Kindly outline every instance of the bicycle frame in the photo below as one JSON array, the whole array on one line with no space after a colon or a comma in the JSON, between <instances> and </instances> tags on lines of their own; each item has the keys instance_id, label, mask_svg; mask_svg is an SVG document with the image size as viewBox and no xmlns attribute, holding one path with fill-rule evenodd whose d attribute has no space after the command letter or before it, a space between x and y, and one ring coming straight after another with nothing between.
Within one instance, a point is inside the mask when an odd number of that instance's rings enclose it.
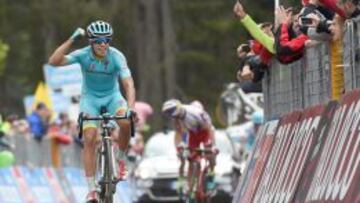
<instances>
[{"instance_id":1,"label":"bicycle frame","mask_svg":"<svg viewBox=\"0 0 360 203\"><path fill-rule=\"evenodd\" d=\"M209 203L211 194L207 192L206 183L206 179L210 166L209 158L215 158L218 153L218 150L204 149L198 148L194 149L184 148L183 154L182 152L181 154L182 158L187 158L189 162L192 166L192 171L191 173L192 175L190 179L191 183L187 197L187 203L200 202L198 201L202 202ZM199 155L199 159L194 159L196 160L188 159L190 158L185 156L188 154L195 155L191 152L195 152L198 157ZM186 150L190 152L191 153L186 153L186 152L185 149ZM195 194L195 197L192 196ZM181 194L179 195L182 195L182 191Z\"/></svg>"},{"instance_id":2,"label":"bicycle frame","mask_svg":"<svg viewBox=\"0 0 360 203\"><path fill-rule=\"evenodd\" d=\"M118 181L114 177L114 165L113 148L111 136L111 131L113 128L110 123L111 119L112 120L130 119L131 123L131 136L133 137L135 132L134 129L134 121L133 123L132 115L128 116L114 116L107 114L106 110L102 110L101 116L91 117L84 117L81 112L78 120L80 129L79 133L79 137L81 140L83 133L83 121L101 121L100 129L101 127L101 145L97 148L96 153L97 168L97 173L100 173L98 179L98 184L100 188L99 194L100 198L100 203L113 203L113 195L116 191L116 185Z\"/></svg>"}]
</instances>

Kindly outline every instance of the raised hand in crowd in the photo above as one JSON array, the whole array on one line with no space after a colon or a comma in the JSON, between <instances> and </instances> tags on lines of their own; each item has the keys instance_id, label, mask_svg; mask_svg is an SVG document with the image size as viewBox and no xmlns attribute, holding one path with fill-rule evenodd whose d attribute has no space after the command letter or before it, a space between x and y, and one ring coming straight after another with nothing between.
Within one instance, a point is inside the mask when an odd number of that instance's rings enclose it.
<instances>
[{"instance_id":1,"label":"raised hand in crowd","mask_svg":"<svg viewBox=\"0 0 360 203\"><path fill-rule=\"evenodd\" d=\"M241 19L245 17L247 15L241 3L237 2L236 3L234 6L233 11L236 16Z\"/></svg>"},{"instance_id":2,"label":"raised hand in crowd","mask_svg":"<svg viewBox=\"0 0 360 203\"><path fill-rule=\"evenodd\" d=\"M276 21L280 24L284 23L288 25L290 25L292 21L292 13L291 8L286 9L282 6L280 6L280 7L276 9L276 19L277 17Z\"/></svg>"}]
</instances>

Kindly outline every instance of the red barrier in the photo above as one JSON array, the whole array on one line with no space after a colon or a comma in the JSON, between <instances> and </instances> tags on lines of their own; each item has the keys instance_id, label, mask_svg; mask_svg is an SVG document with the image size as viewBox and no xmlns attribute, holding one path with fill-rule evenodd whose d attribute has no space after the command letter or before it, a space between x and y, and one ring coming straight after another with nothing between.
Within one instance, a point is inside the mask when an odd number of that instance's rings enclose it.
<instances>
[{"instance_id":1,"label":"red barrier","mask_svg":"<svg viewBox=\"0 0 360 203\"><path fill-rule=\"evenodd\" d=\"M31 192L29 186L28 186L24 177L22 173L21 174L21 169L17 166L11 169L13 177L14 177L18 185L19 190L22 197L26 203L34 203L36 202L34 197Z\"/></svg>"},{"instance_id":2,"label":"red barrier","mask_svg":"<svg viewBox=\"0 0 360 203\"><path fill-rule=\"evenodd\" d=\"M360 122L360 90L355 90L345 95L341 101L341 105L336 110L329 126L327 138L322 142L319 150L314 152L307 168L307 174L309 177L304 176L304 180L296 197L296 202L344 202L349 203L360 202L360 138L359 134ZM313 169L315 164L317 169Z\"/></svg>"},{"instance_id":3,"label":"red barrier","mask_svg":"<svg viewBox=\"0 0 360 203\"><path fill-rule=\"evenodd\" d=\"M275 187L278 181L281 176L281 168L284 166L286 159L294 134L293 133L302 114L302 111L296 111L286 115L281 119L280 124L276 132L274 144L269 158L265 168L263 174L260 184L256 193L253 197L251 202L272 202L269 200L273 199L274 195Z\"/></svg>"},{"instance_id":4,"label":"red barrier","mask_svg":"<svg viewBox=\"0 0 360 203\"><path fill-rule=\"evenodd\" d=\"M305 201L306 194L309 187L318 163L318 158L317 154L318 154L322 151L322 147L327 137L330 126L331 121L333 117L335 111L338 106L338 102L332 100L326 107L322 116L318 127L315 132L315 137L313 141L313 147L309 156L304 170L302 174L302 179L300 180L298 188L294 197L293 198L293 202L297 202L299 203Z\"/></svg>"},{"instance_id":5,"label":"red barrier","mask_svg":"<svg viewBox=\"0 0 360 203\"><path fill-rule=\"evenodd\" d=\"M322 202L337 203L360 203L360 89L347 93L340 102L333 101L328 103L325 107L321 105L313 107L300 111L290 113L282 117L279 125L274 136L266 136L265 129L259 135L249 166L234 198L233 203L246 202L264 203L273 202L318 203Z\"/></svg>"},{"instance_id":6,"label":"red barrier","mask_svg":"<svg viewBox=\"0 0 360 203\"><path fill-rule=\"evenodd\" d=\"M278 124L278 119L267 123L259 129L259 134L258 132L256 144L250 159L248 166L243 175L244 180L242 181L242 185L238 187L238 196L234 197L238 203L242 198L242 202L249 202L252 196L257 188L262 175L262 172L271 151L275 134Z\"/></svg>"}]
</instances>

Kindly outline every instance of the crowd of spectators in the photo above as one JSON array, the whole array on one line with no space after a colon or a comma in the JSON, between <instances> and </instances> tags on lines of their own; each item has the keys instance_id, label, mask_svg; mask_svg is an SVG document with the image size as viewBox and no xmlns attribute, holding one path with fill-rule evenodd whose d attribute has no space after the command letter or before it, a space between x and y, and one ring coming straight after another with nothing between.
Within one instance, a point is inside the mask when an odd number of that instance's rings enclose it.
<instances>
[{"instance_id":1,"label":"crowd of spectators","mask_svg":"<svg viewBox=\"0 0 360 203\"><path fill-rule=\"evenodd\" d=\"M31 153L42 153L42 151L36 148L50 148L50 154L52 165L56 167L61 167L61 147L73 144L77 145L77 147L82 147L82 142L78 137L78 129L77 122L70 119L67 113L54 113L45 104L40 102L35 106L33 112L24 118L20 118L18 115L14 114L7 115L3 117L0 114L0 151L7 151L7 153L18 151L24 151L19 148L26 148L31 150ZM140 121L137 123L136 130L136 136L131 139L129 151L129 155L133 158L137 158L142 155L144 148L144 140L143 135L151 129L147 123L148 117L153 114L153 110L151 106L144 102L136 102L135 108L138 112ZM115 125L114 135L118 129ZM45 157L38 155L33 156Z\"/></svg>"},{"instance_id":2,"label":"crowd of spectators","mask_svg":"<svg viewBox=\"0 0 360 203\"><path fill-rule=\"evenodd\" d=\"M303 5L302 9L298 10L281 6L275 10L275 20L274 24L268 22L257 24L245 10L240 2L236 2L234 6L233 11L242 24L250 34L252 38L248 43L241 43L237 49L238 65L237 77L244 92L261 92L261 81L265 73L270 70L271 60L274 58L282 64L290 64L302 58L306 48L314 46L322 42L327 42L341 40L343 36L344 28L344 20L352 18L356 18L360 15L359 0L303 0L298 3Z\"/></svg>"}]
</instances>

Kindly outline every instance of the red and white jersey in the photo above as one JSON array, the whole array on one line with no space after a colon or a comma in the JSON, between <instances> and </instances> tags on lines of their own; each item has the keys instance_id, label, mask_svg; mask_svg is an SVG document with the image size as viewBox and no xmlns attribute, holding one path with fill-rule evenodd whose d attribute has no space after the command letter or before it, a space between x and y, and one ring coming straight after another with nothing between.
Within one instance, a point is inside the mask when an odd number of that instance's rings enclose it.
<instances>
[{"instance_id":1,"label":"red and white jersey","mask_svg":"<svg viewBox=\"0 0 360 203\"><path fill-rule=\"evenodd\" d=\"M191 132L195 133L200 131L201 130L206 126L212 125L211 119L207 112L205 111L201 108L197 106L193 105L183 105L183 108L184 106L186 112L184 117L179 119L180 124L183 131L187 132Z\"/></svg>"}]
</instances>

